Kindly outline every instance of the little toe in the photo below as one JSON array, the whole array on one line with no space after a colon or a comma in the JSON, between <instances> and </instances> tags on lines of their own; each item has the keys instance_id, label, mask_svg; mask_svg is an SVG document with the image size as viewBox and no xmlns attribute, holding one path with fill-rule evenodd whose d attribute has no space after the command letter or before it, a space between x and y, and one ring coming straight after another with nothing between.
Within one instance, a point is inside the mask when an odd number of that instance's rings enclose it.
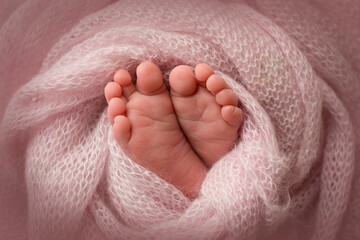
<instances>
[{"instance_id":1,"label":"little toe","mask_svg":"<svg viewBox=\"0 0 360 240\"><path fill-rule=\"evenodd\" d=\"M220 91L220 90L228 88L226 83L225 80L218 75L216 74L212 74L206 81L206 87L208 90L209 91L214 94Z\"/></svg>"},{"instance_id":2,"label":"little toe","mask_svg":"<svg viewBox=\"0 0 360 240\"><path fill-rule=\"evenodd\" d=\"M120 98L122 95L122 90L119 84L115 82L110 82L105 86L104 91L106 100L109 104L110 99L116 97Z\"/></svg>"},{"instance_id":3,"label":"little toe","mask_svg":"<svg viewBox=\"0 0 360 240\"><path fill-rule=\"evenodd\" d=\"M175 67L171 72L169 77L169 81L171 89L171 93L174 94L174 93L178 95L187 96L194 94L196 92L198 84L197 85L196 79L193 72L190 68L190 67L183 65L182 65Z\"/></svg>"},{"instance_id":4,"label":"little toe","mask_svg":"<svg viewBox=\"0 0 360 240\"><path fill-rule=\"evenodd\" d=\"M137 79L136 87L139 92L145 95L152 95L160 93L166 90L166 88L163 81L162 73L159 67L155 64L151 62L147 61L146 62L142 62L136 69Z\"/></svg>"},{"instance_id":5,"label":"little toe","mask_svg":"<svg viewBox=\"0 0 360 240\"><path fill-rule=\"evenodd\" d=\"M236 127L240 127L241 124L243 120L243 113L241 109L235 106L229 105L225 105L227 106L223 106L221 110L221 114L224 120L230 125Z\"/></svg>"},{"instance_id":6,"label":"little toe","mask_svg":"<svg viewBox=\"0 0 360 240\"><path fill-rule=\"evenodd\" d=\"M199 82L199 84L205 86L205 82L210 76L214 74L214 72L212 68L208 65L204 63L199 63L201 64L197 64L195 68L195 74L196 78Z\"/></svg>"},{"instance_id":7,"label":"little toe","mask_svg":"<svg viewBox=\"0 0 360 240\"><path fill-rule=\"evenodd\" d=\"M116 116L124 114L125 112L126 107L124 101L121 99L116 97L111 99L110 98L108 109L107 108L108 117L112 125L114 123L114 119Z\"/></svg>"},{"instance_id":8,"label":"little toe","mask_svg":"<svg viewBox=\"0 0 360 240\"><path fill-rule=\"evenodd\" d=\"M230 105L237 106L238 102L238 99L235 93L230 89L223 89L216 93L215 98L216 102L221 105L223 106L226 105Z\"/></svg>"},{"instance_id":9,"label":"little toe","mask_svg":"<svg viewBox=\"0 0 360 240\"><path fill-rule=\"evenodd\" d=\"M127 146L126 145L130 139L130 133L131 125L130 121L127 117L123 115L120 115L115 117L113 127L113 132L115 140L116 140L121 147Z\"/></svg>"},{"instance_id":10,"label":"little toe","mask_svg":"<svg viewBox=\"0 0 360 240\"><path fill-rule=\"evenodd\" d=\"M121 86L122 91L123 95L127 99L137 90L132 82L130 73L126 70L125 69L121 69L117 71L114 76L114 82Z\"/></svg>"}]
</instances>

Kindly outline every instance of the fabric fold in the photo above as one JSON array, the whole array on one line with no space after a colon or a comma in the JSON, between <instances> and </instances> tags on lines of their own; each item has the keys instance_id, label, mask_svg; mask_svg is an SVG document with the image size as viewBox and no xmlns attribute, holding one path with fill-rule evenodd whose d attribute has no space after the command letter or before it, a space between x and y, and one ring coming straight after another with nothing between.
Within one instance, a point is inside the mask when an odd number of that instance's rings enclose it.
<instances>
[{"instance_id":1,"label":"fabric fold","mask_svg":"<svg viewBox=\"0 0 360 240\"><path fill-rule=\"evenodd\" d=\"M9 13L5 14L0 10L0 92L2 96L0 107L1 126L0 135L0 239L300 239L359 239L360 155L360 69L359 65L360 41L359 21L360 5L355 1L291 1L283 0L249 1L139 1L56 1L28 0L24 2L9 1L0 2L0 9L8 9ZM118 68L126 68L135 80L135 67L146 59L158 64L167 84L170 70L182 63L193 68L197 63L205 62L221 75L238 96L245 115L239 138L232 150L212 167L203 184L198 198L190 200L173 186L131 160L115 142L106 114L106 102L103 94L104 88Z\"/></svg>"}]
</instances>

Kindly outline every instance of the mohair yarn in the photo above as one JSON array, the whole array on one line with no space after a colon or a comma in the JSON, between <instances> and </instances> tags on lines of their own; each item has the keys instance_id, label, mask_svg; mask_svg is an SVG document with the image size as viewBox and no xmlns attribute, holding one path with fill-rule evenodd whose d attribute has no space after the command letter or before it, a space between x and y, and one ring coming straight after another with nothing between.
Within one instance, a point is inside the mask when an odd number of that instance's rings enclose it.
<instances>
[{"instance_id":1,"label":"mohair yarn","mask_svg":"<svg viewBox=\"0 0 360 240\"><path fill-rule=\"evenodd\" d=\"M191 1L157 0L153 1L77 0L50 1L40 0L5 0L0 2L0 120L0 239L280 239L325 239L360 239L360 106L360 2L356 0L303 0ZM127 68L133 75L137 65L144 60L150 60L159 65L167 82L170 69L180 64L196 65L202 61L212 66L238 95L245 117L240 133L241 137L232 150L212 167L203 184L199 197L191 201L174 187L129 159L115 142L106 115L106 104L102 90L118 68Z\"/></svg>"}]
</instances>

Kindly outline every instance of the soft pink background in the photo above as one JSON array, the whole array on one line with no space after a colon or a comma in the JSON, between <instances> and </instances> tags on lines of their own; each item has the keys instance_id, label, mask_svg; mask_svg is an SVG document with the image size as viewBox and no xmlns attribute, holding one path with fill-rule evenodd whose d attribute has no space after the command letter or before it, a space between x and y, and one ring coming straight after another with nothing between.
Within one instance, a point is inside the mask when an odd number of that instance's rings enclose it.
<instances>
[{"instance_id":1,"label":"soft pink background","mask_svg":"<svg viewBox=\"0 0 360 240\"><path fill-rule=\"evenodd\" d=\"M119 1L71 0L57 1L33 0L21 1L6 0L0 2L0 117L1 121L0 144L0 239L360 239L360 169L359 164L360 144L360 2L356 0L318 0L310 1L282 0L266 1ZM136 65L145 60L150 60L160 65L166 80L170 69L179 64L195 65L200 62L206 62L225 78L241 100L246 116L240 139L233 151L218 162L209 173L202 187L200 197L192 202L172 186L133 162L123 153L113 139L107 119L103 88L118 68L125 67L133 74Z\"/></svg>"}]
</instances>

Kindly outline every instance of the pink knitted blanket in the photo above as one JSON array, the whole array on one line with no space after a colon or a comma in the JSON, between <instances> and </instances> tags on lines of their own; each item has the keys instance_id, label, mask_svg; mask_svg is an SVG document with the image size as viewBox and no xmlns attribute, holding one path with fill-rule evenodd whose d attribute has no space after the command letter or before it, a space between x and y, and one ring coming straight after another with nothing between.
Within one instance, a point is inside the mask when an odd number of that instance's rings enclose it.
<instances>
[{"instance_id":1,"label":"pink knitted blanket","mask_svg":"<svg viewBox=\"0 0 360 240\"><path fill-rule=\"evenodd\" d=\"M163 0L150 1L138 0L126 1L104 0L1 0L0 5L0 105L0 239L88 239L325 239L360 239L360 2L356 0L299 0L187 1ZM106 115L106 104L102 89L118 68L127 68L132 74L137 65L143 60L150 60L159 65L167 81L169 71L178 64L194 65L202 61L213 67L235 91L241 101L245 116L239 140L233 150L212 167L205 180L198 198L191 201L174 187L129 159L115 142Z\"/></svg>"}]
</instances>

